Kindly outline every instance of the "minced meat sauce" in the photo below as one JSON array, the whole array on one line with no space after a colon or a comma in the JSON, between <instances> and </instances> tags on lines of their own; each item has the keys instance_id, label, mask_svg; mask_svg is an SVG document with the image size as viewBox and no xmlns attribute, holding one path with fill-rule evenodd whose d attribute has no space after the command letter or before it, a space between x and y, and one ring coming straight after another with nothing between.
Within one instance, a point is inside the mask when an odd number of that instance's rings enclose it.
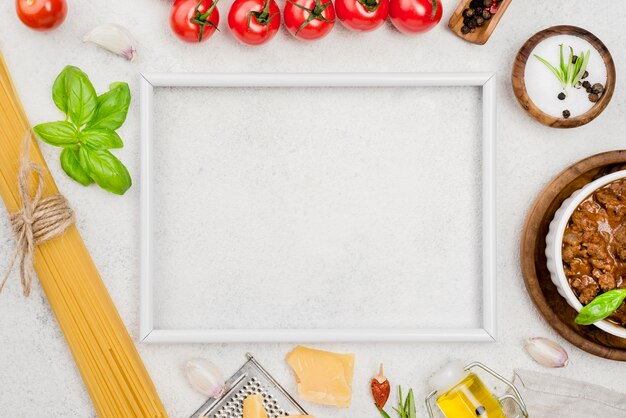
<instances>
[{"instance_id":1,"label":"minced meat sauce","mask_svg":"<svg viewBox=\"0 0 626 418\"><path fill-rule=\"evenodd\" d=\"M566 276L571 287L583 305L587 305L599 294L618 288L626 288L626 179L619 179L596 191L579 205L570 219L563 236L562 256ZM622 304L609 319L626 326L626 304Z\"/></svg>"}]
</instances>

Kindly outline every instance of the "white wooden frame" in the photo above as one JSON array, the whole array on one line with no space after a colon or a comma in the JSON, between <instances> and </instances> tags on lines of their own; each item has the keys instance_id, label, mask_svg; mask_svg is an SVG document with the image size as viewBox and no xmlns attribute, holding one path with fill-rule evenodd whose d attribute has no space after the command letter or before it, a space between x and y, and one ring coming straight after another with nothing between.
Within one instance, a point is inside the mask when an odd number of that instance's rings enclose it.
<instances>
[{"instance_id":1,"label":"white wooden frame","mask_svg":"<svg viewBox=\"0 0 626 418\"><path fill-rule=\"evenodd\" d=\"M368 341L403 342L490 342L496 339L496 201L495 197L496 111L496 78L494 73L346 73L284 74L201 74L151 73L140 75L141 127L141 302L140 311L140 338L143 343L211 343L246 342L363 342ZM404 87L458 86L482 87L482 132L483 136L482 163L482 264L483 268L482 297L482 328L467 329L295 329L283 330L261 329L195 329L191 330L175 329L154 329L153 274L153 169L153 121L154 89L161 87Z\"/></svg>"}]
</instances>

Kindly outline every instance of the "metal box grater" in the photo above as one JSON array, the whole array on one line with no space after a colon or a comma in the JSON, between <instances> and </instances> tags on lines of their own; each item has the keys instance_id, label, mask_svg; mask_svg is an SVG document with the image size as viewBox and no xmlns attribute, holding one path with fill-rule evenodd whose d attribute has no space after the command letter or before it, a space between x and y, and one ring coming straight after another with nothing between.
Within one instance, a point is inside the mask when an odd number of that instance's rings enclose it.
<instances>
[{"instance_id":1,"label":"metal box grater","mask_svg":"<svg viewBox=\"0 0 626 418\"><path fill-rule=\"evenodd\" d=\"M243 401L250 394L260 394L263 398L263 404L269 418L276 418L290 415L306 415L306 412L255 359L249 352L246 356L248 360L231 378L227 380L225 393L219 398L211 398L194 413L191 418L243 418Z\"/></svg>"}]
</instances>

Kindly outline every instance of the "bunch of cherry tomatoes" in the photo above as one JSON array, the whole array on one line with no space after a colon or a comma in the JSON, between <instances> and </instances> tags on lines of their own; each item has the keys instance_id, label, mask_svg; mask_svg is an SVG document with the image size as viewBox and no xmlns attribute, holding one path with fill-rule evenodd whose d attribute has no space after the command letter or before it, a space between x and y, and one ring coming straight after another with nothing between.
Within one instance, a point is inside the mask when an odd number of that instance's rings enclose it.
<instances>
[{"instance_id":1,"label":"bunch of cherry tomatoes","mask_svg":"<svg viewBox=\"0 0 626 418\"><path fill-rule=\"evenodd\" d=\"M372 31L380 27L389 17L394 26L401 32L410 34L427 32L442 19L442 7L441 0L335 0L333 5L333 0L286 0L282 15L287 31L298 39L309 41L320 39L327 35L333 28L337 19L349 30L360 32ZM228 26L235 37L244 44L259 45L269 42L277 33L281 24L281 12L275 0L234 0L228 15ZM201 42L207 40L217 29L220 18L217 6L218 0L175 0L170 17L170 24L173 31L178 37L187 42Z\"/></svg>"},{"instance_id":2,"label":"bunch of cherry tomatoes","mask_svg":"<svg viewBox=\"0 0 626 418\"><path fill-rule=\"evenodd\" d=\"M282 16L287 30L296 38L309 41L323 38L332 30L337 19L349 30L361 32L376 30L389 18L395 27L403 33L422 33L428 31L440 21L443 12L441 0L333 0L303 0L286 0ZM281 24L281 12L275 0L234 0L228 15L228 26L236 38L243 43L251 45L259 45L269 42L277 33ZM173 31L179 38L189 42L201 42L207 40L217 29L220 17L217 5L219 0L175 0L170 15L170 24ZM17 14L24 24L36 30L48 30L60 26L67 14L67 5L65 0L16 0Z\"/></svg>"}]
</instances>

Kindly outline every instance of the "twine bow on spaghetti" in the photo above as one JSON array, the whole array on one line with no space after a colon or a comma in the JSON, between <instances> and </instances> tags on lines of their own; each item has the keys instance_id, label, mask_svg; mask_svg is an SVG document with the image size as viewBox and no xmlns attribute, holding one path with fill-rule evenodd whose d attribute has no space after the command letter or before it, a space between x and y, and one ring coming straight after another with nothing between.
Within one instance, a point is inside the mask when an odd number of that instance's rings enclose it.
<instances>
[{"instance_id":1,"label":"twine bow on spaghetti","mask_svg":"<svg viewBox=\"0 0 626 418\"><path fill-rule=\"evenodd\" d=\"M25 137L20 169L18 175L18 191L21 198L21 206L18 211L10 215L10 221L17 240L15 250L7 272L0 283L0 293L6 283L15 265L19 261L21 282L24 296L29 296L34 268L34 253L37 246L63 233L75 221L73 212L64 196L58 194L42 197L45 184L43 169L38 165L28 160L30 141L30 132ZM29 177L32 175L36 176L35 181L36 187L34 196L31 198L29 191Z\"/></svg>"}]
</instances>

